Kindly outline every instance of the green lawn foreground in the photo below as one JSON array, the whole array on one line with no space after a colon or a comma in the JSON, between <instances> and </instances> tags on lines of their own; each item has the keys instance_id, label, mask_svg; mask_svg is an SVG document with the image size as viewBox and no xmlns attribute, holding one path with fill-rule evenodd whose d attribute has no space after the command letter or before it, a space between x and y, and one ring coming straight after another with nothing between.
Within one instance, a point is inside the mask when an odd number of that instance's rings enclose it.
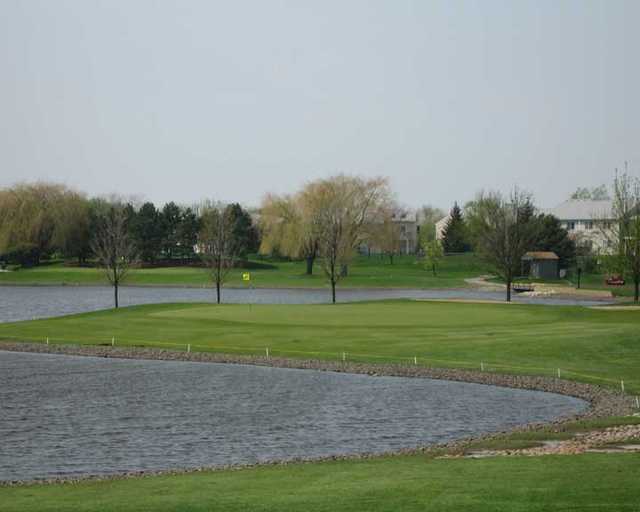
<instances>
[{"instance_id":1,"label":"green lawn foreground","mask_svg":"<svg viewBox=\"0 0 640 512\"><path fill-rule=\"evenodd\" d=\"M36 485L0 488L0 509L4 512L32 511L105 512L123 512L288 511L320 512L351 511L385 512L440 511L605 511L638 512L640 456L629 454L586 454L570 456L520 457L499 457L484 459L434 459L424 456L383 457L364 461L346 461L254 468L235 471L206 472L172 476L160 476L58 485Z\"/></svg>"},{"instance_id":2,"label":"green lawn foreground","mask_svg":"<svg viewBox=\"0 0 640 512\"><path fill-rule=\"evenodd\" d=\"M479 260L472 253L445 257L436 277L412 256L396 256L393 265L378 256L356 258L350 267L349 276L340 281L339 287L387 287L410 288L453 288L466 286L465 278L475 277L486 272ZM246 287L247 283L242 281L242 273L249 271L252 276L252 286L276 288L297 287L321 288L327 285L319 260L314 267L314 276L305 275L305 262L275 262L268 260L254 260L256 264L269 264L274 268L236 269L230 273L226 286ZM62 262L0 273L0 284L41 285L92 285L107 284L102 271L95 268L64 266ZM125 281L126 285L208 286L212 286L207 269L183 266L140 269L132 269Z\"/></svg>"},{"instance_id":3,"label":"green lawn foreground","mask_svg":"<svg viewBox=\"0 0 640 512\"><path fill-rule=\"evenodd\" d=\"M146 346L177 350L207 351L236 354L265 354L267 347L273 356L322 359L413 364L415 357L420 365L439 367L456 367L551 376L560 368L562 377L619 388L623 379L627 392L640 393L640 310L612 310L567 306L459 303L399 300L395 301L326 305L250 305L168 304L139 306L40 320L0 324L0 339L57 343L110 344L113 337L119 346Z\"/></svg>"},{"instance_id":4,"label":"green lawn foreground","mask_svg":"<svg viewBox=\"0 0 640 512\"><path fill-rule=\"evenodd\" d=\"M565 377L614 385L622 375L630 391L640 391L637 372L640 367L640 311L601 310L573 307L404 301L381 302L329 305L252 305L173 304L140 306L50 319L0 325L0 338L43 342L48 335L51 343L110 344L113 335L117 345L157 346L177 350L191 349L232 353L262 353L267 345L274 355L339 359L345 350L348 358L376 362L392 361L408 363L417 354L420 363L436 366L464 366L483 359L487 370L546 374L560 365ZM65 484L0 487L0 511L213 511L424 511L528 511L567 510L639 511L640 457L636 454L588 454L567 456L501 457L482 459L435 459L429 454L251 468ZM567 433L516 433L494 443L507 447L524 446L543 438L566 438ZM599 420L576 428L602 428L612 422ZM613 423L635 420L622 418Z\"/></svg>"}]
</instances>

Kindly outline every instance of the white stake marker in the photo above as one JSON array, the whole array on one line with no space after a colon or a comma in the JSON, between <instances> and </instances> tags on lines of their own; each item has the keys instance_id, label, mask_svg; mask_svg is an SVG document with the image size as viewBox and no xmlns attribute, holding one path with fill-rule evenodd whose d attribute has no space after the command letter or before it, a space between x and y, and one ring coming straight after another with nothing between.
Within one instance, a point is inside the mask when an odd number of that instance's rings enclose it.
<instances>
[{"instance_id":1,"label":"white stake marker","mask_svg":"<svg viewBox=\"0 0 640 512\"><path fill-rule=\"evenodd\" d=\"M266 358L269 358L269 348L266 348Z\"/></svg>"},{"instance_id":2,"label":"white stake marker","mask_svg":"<svg viewBox=\"0 0 640 512\"><path fill-rule=\"evenodd\" d=\"M625 390L624 382L625 381L621 380L621 389L624 394Z\"/></svg>"},{"instance_id":3,"label":"white stake marker","mask_svg":"<svg viewBox=\"0 0 640 512\"><path fill-rule=\"evenodd\" d=\"M346 361L346 354L344 351L342 354L342 360L343 362Z\"/></svg>"},{"instance_id":4,"label":"white stake marker","mask_svg":"<svg viewBox=\"0 0 640 512\"><path fill-rule=\"evenodd\" d=\"M112 346L115 346L115 337L112 337Z\"/></svg>"},{"instance_id":5,"label":"white stake marker","mask_svg":"<svg viewBox=\"0 0 640 512\"><path fill-rule=\"evenodd\" d=\"M561 378L561 371L559 367L557 370L557 374L558 378Z\"/></svg>"},{"instance_id":6,"label":"white stake marker","mask_svg":"<svg viewBox=\"0 0 640 512\"><path fill-rule=\"evenodd\" d=\"M418 364L417 357L418 356L414 356L414 365L417 365Z\"/></svg>"},{"instance_id":7,"label":"white stake marker","mask_svg":"<svg viewBox=\"0 0 640 512\"><path fill-rule=\"evenodd\" d=\"M484 371L484 364L485 363L481 362L481 371Z\"/></svg>"},{"instance_id":8,"label":"white stake marker","mask_svg":"<svg viewBox=\"0 0 640 512\"><path fill-rule=\"evenodd\" d=\"M187 352L190 353L191 351L191 346L189 343L187 346Z\"/></svg>"}]
</instances>

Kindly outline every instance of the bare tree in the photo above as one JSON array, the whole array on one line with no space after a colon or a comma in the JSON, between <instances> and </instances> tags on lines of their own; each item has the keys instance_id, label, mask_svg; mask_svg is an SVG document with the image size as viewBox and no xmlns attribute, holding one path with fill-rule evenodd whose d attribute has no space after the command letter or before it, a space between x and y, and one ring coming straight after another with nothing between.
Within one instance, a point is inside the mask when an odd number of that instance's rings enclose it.
<instances>
[{"instance_id":1,"label":"bare tree","mask_svg":"<svg viewBox=\"0 0 640 512\"><path fill-rule=\"evenodd\" d=\"M114 300L115 308L119 307L118 294L119 286L125 278L129 270L131 264L135 259L135 245L128 231L126 210L120 205L111 205L98 221L98 228L91 243L91 248L104 272L107 279L114 288Z\"/></svg>"},{"instance_id":2,"label":"bare tree","mask_svg":"<svg viewBox=\"0 0 640 512\"><path fill-rule=\"evenodd\" d=\"M203 211L202 218L202 226L199 238L199 245L204 259L208 265L212 279L216 288L217 303L221 304L221 289L229 272L233 267L239 253L240 248L233 233L234 221L230 207L216 206L210 206Z\"/></svg>"},{"instance_id":3,"label":"bare tree","mask_svg":"<svg viewBox=\"0 0 640 512\"><path fill-rule=\"evenodd\" d=\"M336 286L339 280L346 275L345 270L357 247L370 235L367 231L368 223L379 215L379 209L387 205L389 200L389 190L387 180L383 178L366 179L341 175L318 182L315 192L319 201L318 216L319 251L322 257L323 269L331 286L332 294L332 302L336 303Z\"/></svg>"},{"instance_id":4,"label":"bare tree","mask_svg":"<svg viewBox=\"0 0 640 512\"><path fill-rule=\"evenodd\" d=\"M609 258L614 258L613 267L619 268L622 272L632 278L634 285L634 301L638 302L640 298L640 218L639 214L640 198L640 180L628 174L627 164L625 164L625 171L620 175L616 169L613 191L612 210L609 216L613 221L601 220L598 224L601 234L613 251Z\"/></svg>"},{"instance_id":5,"label":"bare tree","mask_svg":"<svg viewBox=\"0 0 640 512\"><path fill-rule=\"evenodd\" d=\"M535 237L533 221L531 222L533 209L530 196L515 189L509 199L505 199L498 193L482 194L471 204L467 205L467 214L477 249L480 255L506 283L506 300L510 302L513 279L520 273L522 257L529 248Z\"/></svg>"},{"instance_id":6,"label":"bare tree","mask_svg":"<svg viewBox=\"0 0 640 512\"><path fill-rule=\"evenodd\" d=\"M391 207L382 209L380 218L373 221L370 226L370 239L381 252L389 258L390 264L393 264L393 257L400 252L401 240L401 232L399 224L395 220L394 216L399 209L394 204Z\"/></svg>"}]
</instances>

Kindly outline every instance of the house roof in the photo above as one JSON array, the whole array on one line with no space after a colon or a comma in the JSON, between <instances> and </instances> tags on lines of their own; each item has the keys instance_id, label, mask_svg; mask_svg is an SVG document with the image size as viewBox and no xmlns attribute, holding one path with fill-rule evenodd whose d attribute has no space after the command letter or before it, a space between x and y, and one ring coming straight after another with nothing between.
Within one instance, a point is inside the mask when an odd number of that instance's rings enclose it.
<instances>
[{"instance_id":1,"label":"house roof","mask_svg":"<svg viewBox=\"0 0 640 512\"><path fill-rule=\"evenodd\" d=\"M532 260L559 260L559 258L555 252L547 251L532 251L526 253L523 257L523 259Z\"/></svg>"},{"instance_id":2,"label":"house roof","mask_svg":"<svg viewBox=\"0 0 640 512\"><path fill-rule=\"evenodd\" d=\"M544 213L555 216L561 221L578 220L609 220L613 218L612 209L613 204L611 200L590 200L570 199L553 208L544 210Z\"/></svg>"}]
</instances>

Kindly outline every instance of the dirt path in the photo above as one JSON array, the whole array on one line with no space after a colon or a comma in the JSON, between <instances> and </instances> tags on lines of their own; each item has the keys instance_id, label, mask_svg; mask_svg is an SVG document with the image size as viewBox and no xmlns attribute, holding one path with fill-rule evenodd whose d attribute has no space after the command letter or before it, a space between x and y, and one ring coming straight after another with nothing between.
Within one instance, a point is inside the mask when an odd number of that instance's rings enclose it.
<instances>
[{"instance_id":1,"label":"dirt path","mask_svg":"<svg viewBox=\"0 0 640 512\"><path fill-rule=\"evenodd\" d=\"M532 456L555 455L572 455L590 452L605 453L635 452L640 454L640 425L629 425L612 427L602 430L578 433L573 438L566 440L554 440L540 441L540 446L518 449L490 450L470 450L456 457L479 458L502 456ZM450 458L455 456L444 456Z\"/></svg>"},{"instance_id":2,"label":"dirt path","mask_svg":"<svg viewBox=\"0 0 640 512\"><path fill-rule=\"evenodd\" d=\"M612 293L607 290L577 289L571 286L562 284L536 283L530 283L534 290L530 292L524 292L518 295L525 297L547 297L556 296L600 300L609 300L613 298ZM505 291L506 285L489 281L495 276L487 275L483 275L473 278L464 279L467 284L483 291Z\"/></svg>"}]
</instances>

